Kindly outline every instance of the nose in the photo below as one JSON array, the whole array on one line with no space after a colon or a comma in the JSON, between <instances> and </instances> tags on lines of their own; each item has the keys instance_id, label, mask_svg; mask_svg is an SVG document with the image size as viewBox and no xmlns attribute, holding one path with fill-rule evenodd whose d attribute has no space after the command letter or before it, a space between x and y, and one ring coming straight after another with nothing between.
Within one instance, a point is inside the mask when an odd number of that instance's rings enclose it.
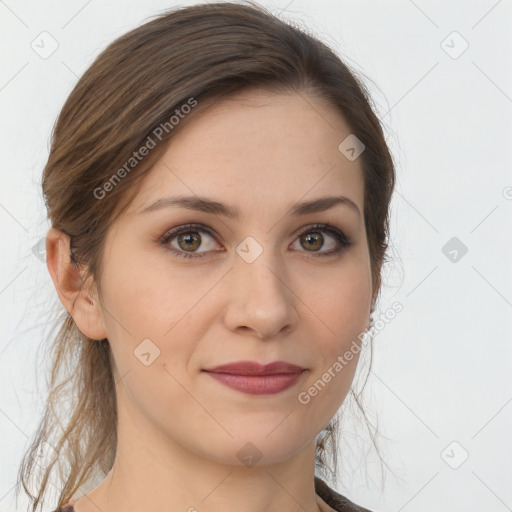
<instances>
[{"instance_id":1,"label":"nose","mask_svg":"<svg viewBox=\"0 0 512 512\"><path fill-rule=\"evenodd\" d=\"M299 300L293 292L293 285L292 278L286 268L273 257L270 251L264 251L259 257L250 263L242 257L236 257L233 269L229 274L225 285L229 295L224 321L229 330L243 334L254 336L260 339L270 339L285 333L293 331L298 323L297 304Z\"/></svg>"}]
</instances>

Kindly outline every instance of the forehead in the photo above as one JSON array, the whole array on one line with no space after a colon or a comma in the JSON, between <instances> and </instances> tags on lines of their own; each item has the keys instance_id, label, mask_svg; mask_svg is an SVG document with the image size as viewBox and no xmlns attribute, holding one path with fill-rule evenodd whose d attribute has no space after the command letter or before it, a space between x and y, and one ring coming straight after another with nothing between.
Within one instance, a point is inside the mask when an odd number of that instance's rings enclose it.
<instances>
[{"instance_id":1,"label":"forehead","mask_svg":"<svg viewBox=\"0 0 512 512\"><path fill-rule=\"evenodd\" d=\"M302 93L276 93L256 90L242 92L224 99L210 99L196 107L195 111L183 120L179 129L170 140L166 151L145 180L131 208L139 211L152 200L171 195L197 195L214 197L238 206L244 214L244 208L267 208L269 204L285 204L338 193L350 197L359 207L362 214L364 194L361 158L350 161L338 149L339 144L351 133L351 128L338 110L326 102Z\"/></svg>"}]
</instances>

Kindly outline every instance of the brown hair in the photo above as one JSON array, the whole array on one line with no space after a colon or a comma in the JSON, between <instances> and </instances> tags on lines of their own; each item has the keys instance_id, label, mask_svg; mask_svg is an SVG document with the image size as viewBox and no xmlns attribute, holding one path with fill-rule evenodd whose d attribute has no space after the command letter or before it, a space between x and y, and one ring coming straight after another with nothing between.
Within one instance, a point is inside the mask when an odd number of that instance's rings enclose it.
<instances>
[{"instance_id":1,"label":"brown hair","mask_svg":"<svg viewBox=\"0 0 512 512\"><path fill-rule=\"evenodd\" d=\"M104 239L110 227L134 198L144 177L165 150L171 131L139 162L114 183L113 175L155 131L192 98L199 104L249 88L288 93L303 93L327 101L344 116L352 131L366 145L361 157L364 176L364 214L374 291L372 311L380 291L381 268L385 258L389 225L389 207L395 180L394 165L369 94L364 85L328 46L291 23L283 21L259 5L250 1L243 3L222 2L182 7L165 12L114 41L96 59L79 80L67 99L53 129L50 152L43 174L42 187L51 225L69 236L71 261L87 270L84 282L90 276L100 289ZM58 469L59 506L69 501L79 489L106 475L114 463L117 438L117 414L111 350L107 339L92 340L81 333L70 314L59 306L59 313L53 327L58 330L51 345L51 372L48 397L43 417L32 444L25 454L19 469L17 488L22 484L31 501L33 512L41 505L54 469ZM336 471L336 419L318 436L316 465L322 470L326 468L324 455L328 441L332 442L334 466ZM50 447L52 456L36 476L35 454ZM34 496L26 485L32 477L36 479L37 490ZM106 190L106 182L113 183L105 197L93 191ZM351 388L351 393L367 421L357 395Z\"/></svg>"}]
</instances>

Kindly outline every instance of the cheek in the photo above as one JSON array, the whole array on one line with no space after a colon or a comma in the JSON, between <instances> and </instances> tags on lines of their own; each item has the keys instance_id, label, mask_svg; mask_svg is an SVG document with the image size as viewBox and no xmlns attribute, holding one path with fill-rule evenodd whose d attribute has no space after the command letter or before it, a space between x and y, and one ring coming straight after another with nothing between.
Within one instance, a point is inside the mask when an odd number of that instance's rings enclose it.
<instances>
[{"instance_id":1,"label":"cheek","mask_svg":"<svg viewBox=\"0 0 512 512\"><path fill-rule=\"evenodd\" d=\"M126 337L128 333L133 340L137 338L158 337L171 328L177 317L185 313L184 294L180 277L170 275L169 268L162 265L163 258L150 258L148 253L118 244L110 257L109 264L104 273L104 303L107 310L107 320L117 332L120 326L124 327L122 334Z\"/></svg>"},{"instance_id":2,"label":"cheek","mask_svg":"<svg viewBox=\"0 0 512 512\"><path fill-rule=\"evenodd\" d=\"M361 343L362 336L368 326L371 301L371 274L368 266L355 259L355 264L340 266L339 272L332 272L322 289L316 288L314 294L310 294L306 303L315 316L315 328L311 333L318 357L318 366L300 391L304 393L299 398L299 403L311 408L309 412L313 422L315 417L324 418L332 416L346 397L356 371L361 350L365 350Z\"/></svg>"},{"instance_id":3,"label":"cheek","mask_svg":"<svg viewBox=\"0 0 512 512\"><path fill-rule=\"evenodd\" d=\"M192 278L184 272L169 268L167 260L161 256L148 260L148 253L120 249L117 254L113 253L105 273L104 286L104 314L109 340L112 347L118 378L130 377L126 384L129 394L148 412L151 406L158 411L162 404L158 402L158 396L164 402L178 399L184 393L178 382L186 382L190 377L188 363L195 349L194 340L201 339L207 326L211 324L213 312L207 294L212 285L207 278ZM128 382L134 382L133 386L128 386Z\"/></svg>"},{"instance_id":4,"label":"cheek","mask_svg":"<svg viewBox=\"0 0 512 512\"><path fill-rule=\"evenodd\" d=\"M364 260L358 260L354 257L354 265L350 262L340 265L338 269L327 272L322 276L317 276L317 281L303 282L302 289L299 293L305 304L317 318L319 326L323 333L322 339L330 341L330 345L342 344L349 338L356 336L366 329L369 319L372 292L371 285L371 274L369 265L364 264Z\"/></svg>"}]
</instances>

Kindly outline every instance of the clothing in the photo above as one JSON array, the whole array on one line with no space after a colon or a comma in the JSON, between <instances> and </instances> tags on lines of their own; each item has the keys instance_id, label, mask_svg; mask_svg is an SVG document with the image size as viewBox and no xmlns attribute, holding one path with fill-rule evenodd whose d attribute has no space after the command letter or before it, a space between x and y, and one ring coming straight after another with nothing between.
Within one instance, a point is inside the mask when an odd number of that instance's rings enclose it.
<instances>
[{"instance_id":1,"label":"clothing","mask_svg":"<svg viewBox=\"0 0 512 512\"><path fill-rule=\"evenodd\" d=\"M316 476L314 477L315 483L315 491L330 507L339 512L373 512L368 509L358 506L347 498L338 493L329 487L323 480ZM59 507L53 512L75 512L71 504L65 507Z\"/></svg>"},{"instance_id":2,"label":"clothing","mask_svg":"<svg viewBox=\"0 0 512 512\"><path fill-rule=\"evenodd\" d=\"M373 512L368 509L357 505L344 496L338 493L328 486L323 480L316 476L315 477L315 488L316 494L320 496L330 507L339 512Z\"/></svg>"}]
</instances>

